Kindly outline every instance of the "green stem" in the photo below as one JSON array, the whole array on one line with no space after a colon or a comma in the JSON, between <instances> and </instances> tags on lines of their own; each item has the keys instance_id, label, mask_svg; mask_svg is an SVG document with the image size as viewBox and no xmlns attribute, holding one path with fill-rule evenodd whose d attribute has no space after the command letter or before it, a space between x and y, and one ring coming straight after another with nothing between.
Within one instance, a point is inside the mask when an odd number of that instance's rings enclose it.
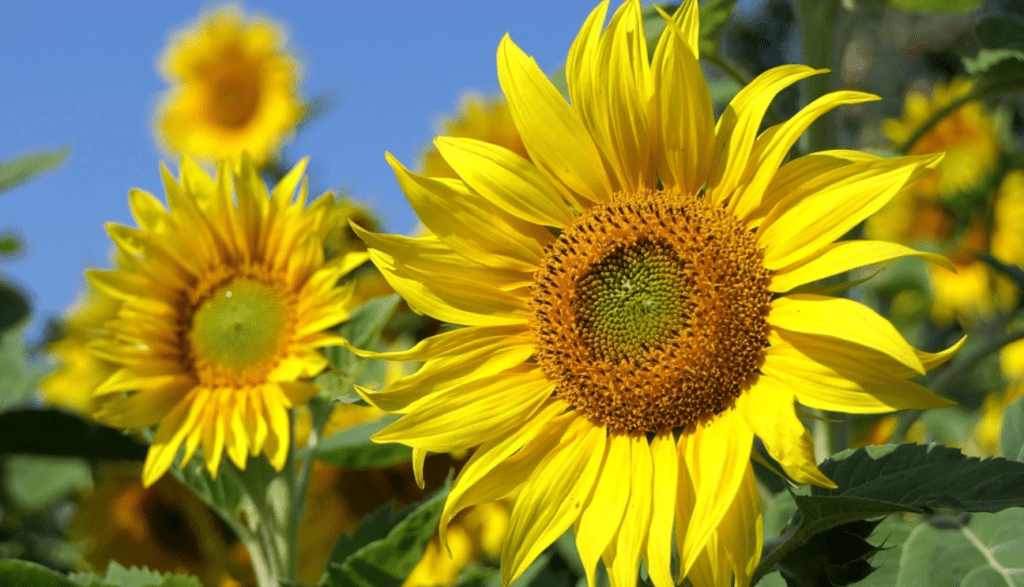
<instances>
[{"instance_id":1,"label":"green stem","mask_svg":"<svg viewBox=\"0 0 1024 587\"><path fill-rule=\"evenodd\" d=\"M797 18L800 27L802 50L802 62L816 68L826 68L834 71L837 59L835 47L836 35L836 24L840 7L840 0L796 0ZM836 148L836 126L834 113L827 113L812 125L806 134L807 142L807 152L814 152ZM834 73L812 76L803 82L804 103L809 103L814 99L827 93L832 87Z\"/></svg>"},{"instance_id":2,"label":"green stem","mask_svg":"<svg viewBox=\"0 0 1024 587\"><path fill-rule=\"evenodd\" d=\"M952 102L944 107L932 113L930 117L914 131L914 133L896 149L899 154L905 155L912 149L914 145L940 121L968 102L981 98L974 87L970 92L956 99Z\"/></svg>"},{"instance_id":3,"label":"green stem","mask_svg":"<svg viewBox=\"0 0 1024 587\"><path fill-rule=\"evenodd\" d=\"M291 500L285 529L286 533L285 539L289 546L291 554L288 561L288 576L291 580L295 580L297 575L297 562L298 540L306 502L308 487L311 476L317 450L321 440L324 427L329 419L331 408L330 403L314 398L309 407L312 417L310 436L307 442L308 454L302 462L298 475L288 474L287 478L292 482L290 489ZM293 433L292 444L289 457L290 469L294 471L295 450Z\"/></svg>"}]
</instances>

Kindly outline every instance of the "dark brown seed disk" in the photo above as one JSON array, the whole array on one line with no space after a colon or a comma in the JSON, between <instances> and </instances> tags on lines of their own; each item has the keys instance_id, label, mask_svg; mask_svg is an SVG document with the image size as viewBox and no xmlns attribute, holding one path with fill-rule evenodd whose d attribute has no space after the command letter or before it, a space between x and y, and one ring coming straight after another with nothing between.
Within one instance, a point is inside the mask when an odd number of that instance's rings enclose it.
<instances>
[{"instance_id":1,"label":"dark brown seed disk","mask_svg":"<svg viewBox=\"0 0 1024 587\"><path fill-rule=\"evenodd\" d=\"M768 335L769 274L754 235L730 212L699 197L660 192L616 197L609 203L591 207L549 247L543 266L536 272L531 299L531 326L537 350L536 359L547 376L557 383L557 395L600 424L619 432L656 432L699 424L730 407L761 363Z\"/></svg>"}]
</instances>

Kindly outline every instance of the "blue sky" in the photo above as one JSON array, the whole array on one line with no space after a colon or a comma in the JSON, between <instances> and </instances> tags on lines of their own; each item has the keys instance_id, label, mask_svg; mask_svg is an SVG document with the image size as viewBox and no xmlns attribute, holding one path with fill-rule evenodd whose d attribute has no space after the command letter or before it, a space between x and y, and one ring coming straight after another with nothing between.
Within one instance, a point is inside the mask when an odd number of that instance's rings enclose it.
<instances>
[{"instance_id":1,"label":"blue sky","mask_svg":"<svg viewBox=\"0 0 1024 587\"><path fill-rule=\"evenodd\" d=\"M127 206L127 189L136 186L161 195L157 163L164 158L153 138L150 120L165 85L155 66L172 32L193 23L208 2L129 2L51 3L7 0L0 26L0 161L28 152L70 146L72 154L62 168L0 196L0 232L17 231L27 245L22 257L2 265L1 272L31 294L37 324L71 306L84 284L83 269L107 264L111 246L103 227L107 221L133 225ZM286 24L290 44L304 64L304 96L331 95L335 105L328 115L311 124L286 151L289 160L311 155L311 187L317 192L343 189L373 207L391 231L409 232L416 222L383 156L386 149L410 165L433 137L442 117L454 111L464 91L496 94L495 49L505 31L548 72L559 67L576 32L594 4L594 0L519 0L515 2L447 1L432 2L264 2L243 4L247 12L263 12Z\"/></svg>"}]
</instances>

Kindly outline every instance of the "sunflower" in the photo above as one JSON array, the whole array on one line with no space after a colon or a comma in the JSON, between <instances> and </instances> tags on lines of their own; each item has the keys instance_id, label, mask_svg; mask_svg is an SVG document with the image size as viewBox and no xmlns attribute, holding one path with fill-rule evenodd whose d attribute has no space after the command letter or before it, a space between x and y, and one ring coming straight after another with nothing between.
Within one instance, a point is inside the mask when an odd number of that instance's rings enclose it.
<instances>
[{"instance_id":1,"label":"sunflower","mask_svg":"<svg viewBox=\"0 0 1024 587\"><path fill-rule=\"evenodd\" d=\"M305 160L296 165L269 194L252 163L244 157L237 176L223 163L214 178L187 159L182 164L180 181L162 167L168 210L152 194L133 189L129 201L139 229L113 224L107 227L125 262L113 270L87 272L92 285L119 303L117 314L88 346L98 356L119 368L94 391L101 405L95 416L111 426L139 429L157 426L143 471L143 481L148 487L168 469L183 444L186 463L200 445L209 471L215 475L225 452L239 468L245 468L247 456L264 453L276 469L283 468L290 442L288 408L306 403L318 389L306 379L319 373L329 362L317 349L341 341L329 329L348 317L354 298L352 285L338 286L339 279L366 259L365 252L350 252L326 262L323 248L333 197L322 197L306 208Z\"/></svg>"},{"instance_id":2,"label":"sunflower","mask_svg":"<svg viewBox=\"0 0 1024 587\"><path fill-rule=\"evenodd\" d=\"M93 391L117 369L116 365L97 356L88 350L87 345L97 334L103 332L108 321L116 318L119 306L118 301L93 287L88 287L81 301L69 311L62 325L63 337L47 346L56 359L58 368L44 377L40 383L40 391L46 402L68 411L80 414L90 414L98 407Z\"/></svg>"},{"instance_id":3,"label":"sunflower","mask_svg":"<svg viewBox=\"0 0 1024 587\"><path fill-rule=\"evenodd\" d=\"M507 103L501 98L487 98L471 93L462 97L456 116L445 120L442 127L445 136L473 138L506 148L528 159L529 155L526 151L512 118ZM459 177L456 173L435 148L429 148L422 154L419 168L423 174L434 177Z\"/></svg>"},{"instance_id":4,"label":"sunflower","mask_svg":"<svg viewBox=\"0 0 1024 587\"><path fill-rule=\"evenodd\" d=\"M302 117L303 107L298 88L301 66L284 47L285 39L281 27L269 19L261 18L245 19L237 7L228 5L219 8L203 17L190 28L177 33L162 57L162 74L172 87L163 97L157 115L156 132L160 141L173 153L200 159L238 161L243 151L247 151L258 165L263 165L275 156L290 137Z\"/></svg>"},{"instance_id":5,"label":"sunflower","mask_svg":"<svg viewBox=\"0 0 1024 587\"><path fill-rule=\"evenodd\" d=\"M810 283L858 267L912 254L945 263L943 258L877 240L833 243L941 159L933 155L886 160L855 151L829 151L782 162L803 130L830 108L876 98L845 90L820 97L790 120L757 133L768 104L785 86L821 72L797 64L771 69L738 93L716 123L698 59L698 7L689 0L667 22L652 56L647 53L639 1L626 1L602 32L608 3L594 9L570 49L566 67L570 104L529 57L506 36L498 46L498 78L530 160L484 141L440 137L434 144L459 178L433 178L413 173L389 156L399 182L430 235L414 238L358 230L386 279L414 310L462 327L426 339L407 351L383 354L388 359L425 361L418 371L378 391L358 388L369 403L403 415L373 438L412 446L415 468L426 453L477 448L455 480L441 518L441 531L465 507L507 497L515 499L501 558L503 583L510 584L554 540L572 526L590 585L601 558L615 587L635 585L640 558L657 587L675 585L670 560L674 529L680 564L676 572L698 585L748 581L762 550L759 496L749 457L755 435L794 481L834 486L816 467L809 435L799 420L794 401L815 409L872 413L949 404L909 379L946 360L956 348L930 354L912 348L888 321L860 303L819 293Z\"/></svg>"}]
</instances>

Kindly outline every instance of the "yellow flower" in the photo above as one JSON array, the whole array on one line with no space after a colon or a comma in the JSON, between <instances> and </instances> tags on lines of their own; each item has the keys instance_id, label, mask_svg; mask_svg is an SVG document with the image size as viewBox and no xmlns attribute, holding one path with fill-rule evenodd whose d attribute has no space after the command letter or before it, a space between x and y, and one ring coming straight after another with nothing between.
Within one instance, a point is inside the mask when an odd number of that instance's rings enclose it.
<instances>
[{"instance_id":1,"label":"yellow flower","mask_svg":"<svg viewBox=\"0 0 1024 587\"><path fill-rule=\"evenodd\" d=\"M1003 347L1000 353L1000 369L1007 386L1003 392L988 395L983 403L980 417L974 431L974 439L980 446L982 455L989 456L998 454L1004 416L1006 408L1024 394L1024 341L1016 341ZM1016 455L1008 455L1012 458Z\"/></svg>"},{"instance_id":2,"label":"yellow flower","mask_svg":"<svg viewBox=\"0 0 1024 587\"><path fill-rule=\"evenodd\" d=\"M237 162L242 152L248 152L258 165L263 165L275 156L291 136L304 111L298 88L301 67L284 47L284 33L276 23L264 18L244 19L238 6L226 5L204 16L191 28L177 33L162 58L162 74L172 87L164 96L157 115L156 132L163 145L174 154L212 161L228 160Z\"/></svg>"},{"instance_id":3,"label":"yellow flower","mask_svg":"<svg viewBox=\"0 0 1024 587\"><path fill-rule=\"evenodd\" d=\"M366 253L354 251L325 262L323 245L333 198L323 196L306 209L305 160L293 168L269 194L251 163L245 157L235 178L225 164L213 178L189 160L183 161L180 181L162 168L169 209L143 190L132 190L129 200L139 229L111 224L107 229L125 261L118 269L88 272L92 285L119 302L116 320L109 320L89 345L94 354L120 367L94 391L102 404L95 417L113 426L139 429L158 425L145 464L142 481L149 486L168 469L183 444L185 463L200 446L210 472L215 475L224 453L239 467L244 469L248 455L266 454L275 469L283 466L291 440L287 409L305 403L318 390L308 379L323 370L329 361L317 350L342 340L327 330L347 318L353 305L352 286L338 286L338 280L365 260Z\"/></svg>"},{"instance_id":4,"label":"yellow flower","mask_svg":"<svg viewBox=\"0 0 1024 587\"><path fill-rule=\"evenodd\" d=\"M85 561L96 571L103 573L111 560L126 566L139 566L161 571L196 575L204 585L225 587L256 584L245 549L219 517L186 488L172 478L163 478L149 488L140 483L138 467L109 465L101 468L95 489L81 498L68 531L70 539L83 546Z\"/></svg>"},{"instance_id":5,"label":"yellow flower","mask_svg":"<svg viewBox=\"0 0 1024 587\"><path fill-rule=\"evenodd\" d=\"M490 99L474 94L468 94L462 97L458 113L454 118L446 120L443 125L443 135L476 139L506 148L528 159L528 155L513 121L507 103L501 98ZM423 153L419 167L423 174L433 177L458 177L457 173L448 165L436 149L430 148Z\"/></svg>"},{"instance_id":6,"label":"yellow flower","mask_svg":"<svg viewBox=\"0 0 1024 587\"><path fill-rule=\"evenodd\" d=\"M49 351L56 356L59 366L55 371L47 375L40 383L40 390L45 401L63 409L80 414L89 414L99 407L92 392L117 369L116 365L97 356L87 348L88 343L99 333L104 333L106 322L116 318L119 305L115 299L94 288L90 287L75 308L70 311L63 324L64 337L49 345Z\"/></svg>"},{"instance_id":7,"label":"yellow flower","mask_svg":"<svg viewBox=\"0 0 1024 587\"><path fill-rule=\"evenodd\" d=\"M875 100L875 96L845 90L820 97L790 120L757 134L768 104L783 88L820 72L797 64L770 69L737 94L716 124L697 54L698 2L689 0L669 19L652 57L647 54L639 1L626 1L603 31L607 2L590 14L567 57L568 103L535 63L506 36L498 48L498 78L530 160L494 144L465 138L437 138L435 145L459 178L434 178L412 173L389 156L399 182L430 235L414 238L357 231L368 244L370 257L414 310L463 327L430 337L406 352L383 353L389 359L425 361L418 371L377 392L358 388L372 405L404 415L373 438L411 445L417 470L427 452L449 452L478 447L454 482L441 518L442 541L448 524L465 507L507 497L515 500L501 559L503 583L510 584L555 539L571 527L591 586L598 560L603 559L614 587L635 586L640 558L656 587L676 585L670 564L674 530L682 574L696 585L748 582L762 550L760 503L749 456L755 434L794 481L833 486L815 465L810 436L798 418L793 402L817 409L873 414L949 404L909 379L948 359L955 347L936 355L913 349L886 320L859 302L807 292L803 285L851 269L911 254L944 261L901 245L875 241L834 242L940 159L924 156L885 160L852 150L816 153L782 164L797 138L818 116L837 106Z\"/></svg>"},{"instance_id":8,"label":"yellow flower","mask_svg":"<svg viewBox=\"0 0 1024 587\"><path fill-rule=\"evenodd\" d=\"M999 141L993 119L980 102L972 101L963 105L937 123L908 150L911 155L945 152L945 158L933 173L923 178L911 190L921 197L935 199L951 196L977 185L994 170L999 158ZM919 92L911 92L906 97L902 119L889 119L883 122L883 132L894 145L903 144L933 114L970 92L973 84L970 80L952 79L948 85L939 83L934 86L931 99Z\"/></svg>"},{"instance_id":9,"label":"yellow flower","mask_svg":"<svg viewBox=\"0 0 1024 587\"><path fill-rule=\"evenodd\" d=\"M1013 170L1006 175L992 197L993 205L990 218L975 219L953 249L947 253L956 267L955 272L943 267L928 267L928 274L933 293L932 317L937 323L946 324L957 318L970 322L980 317L987 318L998 312L1012 310L1020 294L1012 281L975 256L979 253L987 253L1000 262L1012 265L1024 265L1024 195L1024 170Z\"/></svg>"}]
</instances>

